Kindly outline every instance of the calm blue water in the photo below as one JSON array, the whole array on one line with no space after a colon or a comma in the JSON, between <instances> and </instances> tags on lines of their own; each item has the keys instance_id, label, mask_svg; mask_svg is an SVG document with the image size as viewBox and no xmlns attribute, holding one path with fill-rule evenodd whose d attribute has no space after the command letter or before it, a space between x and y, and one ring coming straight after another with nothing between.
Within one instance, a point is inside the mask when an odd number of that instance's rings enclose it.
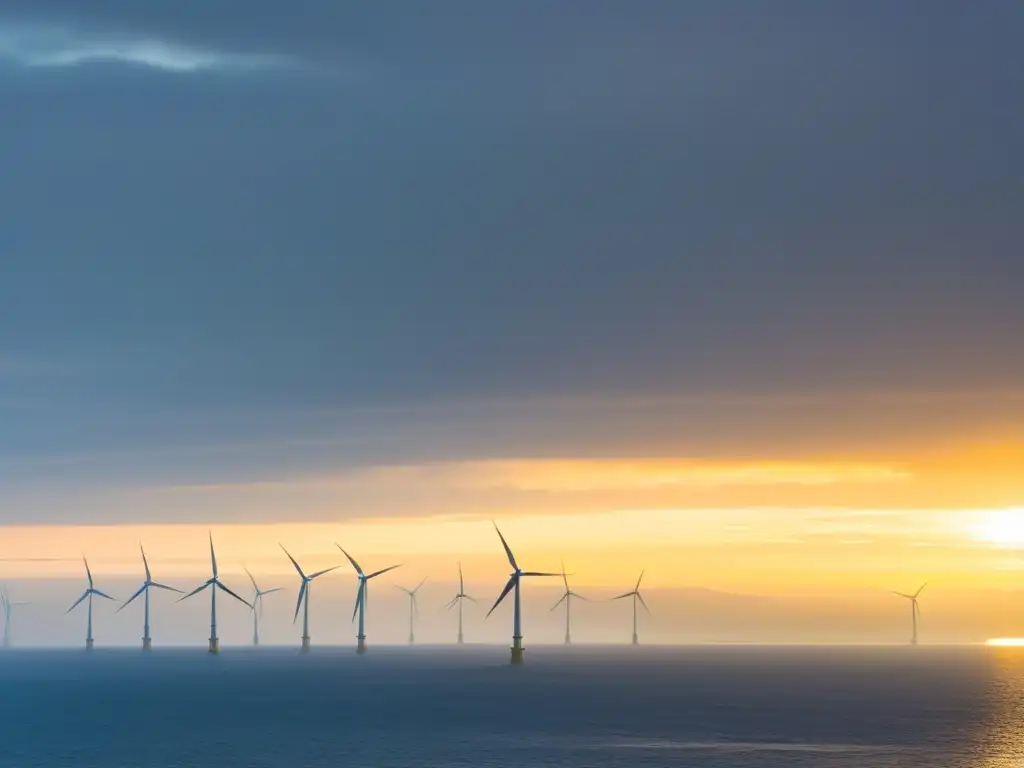
<instances>
[{"instance_id":1,"label":"calm blue water","mask_svg":"<svg viewBox=\"0 0 1024 768\"><path fill-rule=\"evenodd\" d=\"M289 649L227 650L219 657L209 657L201 650L157 650L148 658L135 651L8 651L0 654L0 766L148 767L209 766L416 766L584 766L591 768L634 766L858 766L960 766L1002 768L1024 765L1024 653L1013 649L631 648L530 648L526 667L512 668L504 663L507 651L498 648L376 649L359 658L349 649L323 649L304 657Z\"/></svg>"}]
</instances>

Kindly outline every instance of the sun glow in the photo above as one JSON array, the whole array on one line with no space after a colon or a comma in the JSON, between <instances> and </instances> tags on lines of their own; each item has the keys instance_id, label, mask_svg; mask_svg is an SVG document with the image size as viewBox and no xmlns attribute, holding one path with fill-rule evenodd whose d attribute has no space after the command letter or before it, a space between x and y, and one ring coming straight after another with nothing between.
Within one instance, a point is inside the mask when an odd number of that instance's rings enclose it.
<instances>
[{"instance_id":1,"label":"sun glow","mask_svg":"<svg viewBox=\"0 0 1024 768\"><path fill-rule=\"evenodd\" d=\"M991 638L986 641L986 646L999 647L1024 647L1024 638L1016 637L1009 637L1005 638Z\"/></svg>"},{"instance_id":2,"label":"sun glow","mask_svg":"<svg viewBox=\"0 0 1024 768\"><path fill-rule=\"evenodd\" d=\"M1024 509L1010 509L986 512L977 528L977 535L983 540L1002 546L1024 546Z\"/></svg>"}]
</instances>

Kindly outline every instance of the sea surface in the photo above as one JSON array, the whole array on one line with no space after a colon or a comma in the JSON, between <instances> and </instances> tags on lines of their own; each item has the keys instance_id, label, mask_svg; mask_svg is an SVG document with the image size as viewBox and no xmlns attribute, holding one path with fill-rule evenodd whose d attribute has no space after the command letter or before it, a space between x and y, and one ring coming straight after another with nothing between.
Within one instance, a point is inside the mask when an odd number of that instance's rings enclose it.
<instances>
[{"instance_id":1,"label":"sea surface","mask_svg":"<svg viewBox=\"0 0 1024 768\"><path fill-rule=\"evenodd\" d=\"M525 667L509 667L506 648L477 646L453 647L375 648L360 658L349 648L323 648L303 657L290 648L226 649L216 658L199 649L156 650L147 657L135 650L57 651L8 650L0 654L0 766L106 768L366 766L451 767L553 766L598 768L631 766L848 767L899 766L994 768L1024 767L1024 649L755 647L528 648Z\"/></svg>"}]
</instances>

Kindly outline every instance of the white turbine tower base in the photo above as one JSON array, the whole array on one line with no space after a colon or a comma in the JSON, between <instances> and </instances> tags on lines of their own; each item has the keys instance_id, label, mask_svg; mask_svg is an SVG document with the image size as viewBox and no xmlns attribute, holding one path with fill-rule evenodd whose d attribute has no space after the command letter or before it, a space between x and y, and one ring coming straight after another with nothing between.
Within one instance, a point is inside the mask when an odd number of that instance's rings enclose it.
<instances>
[{"instance_id":1,"label":"white turbine tower base","mask_svg":"<svg viewBox=\"0 0 1024 768\"><path fill-rule=\"evenodd\" d=\"M415 644L415 631L414 633L415 620L419 615L418 605L416 598L417 593L427 580L426 576L415 588L411 590L397 585L395 587L408 595L410 599L409 620L409 630L408 643L411 645Z\"/></svg>"},{"instance_id":2,"label":"white turbine tower base","mask_svg":"<svg viewBox=\"0 0 1024 768\"><path fill-rule=\"evenodd\" d=\"M566 607L566 623L564 644L569 646L572 642L571 637L571 602L574 597L585 601L589 599L572 591L569 587L565 570L564 562L562 563L562 571L563 581L565 588L565 592L557 602L551 607L550 611L554 611L560 605L564 602Z\"/></svg>"},{"instance_id":3,"label":"white turbine tower base","mask_svg":"<svg viewBox=\"0 0 1024 768\"><path fill-rule=\"evenodd\" d=\"M211 595L211 630L208 647L208 652L212 654L219 654L220 646L217 631L216 596L218 588L245 605L252 609L252 605L227 587L220 581L218 568L211 534L209 539L210 543L211 566L212 574L211 578L189 593L180 598L179 602L200 593L210 587Z\"/></svg>"},{"instance_id":4,"label":"white turbine tower base","mask_svg":"<svg viewBox=\"0 0 1024 768\"><path fill-rule=\"evenodd\" d=\"M293 620L293 625L297 619L300 609L304 610L303 634L301 640L301 652L309 652L311 645L311 638L309 632L309 603L312 581L317 578L338 568L340 566L334 566L306 576L297 562L283 546L279 544L295 568L301 580L301 584Z\"/></svg>"},{"instance_id":5,"label":"white turbine tower base","mask_svg":"<svg viewBox=\"0 0 1024 768\"><path fill-rule=\"evenodd\" d=\"M637 606L638 600L648 614L650 614L649 609L639 589L644 573L642 570L634 590L615 597L613 600L617 600L627 598L632 598L633 617L632 628L632 645L639 645L638 626L638 613Z\"/></svg>"},{"instance_id":6,"label":"white turbine tower base","mask_svg":"<svg viewBox=\"0 0 1024 768\"><path fill-rule=\"evenodd\" d=\"M556 573L534 572L523 571L519 568L512 552L500 531L494 523L495 529L499 536L509 562L513 570L503 590L486 616L491 614L509 593L514 589L514 608L512 644L510 648L511 654L511 664L516 665L522 664L524 660L524 648L522 644L520 584L522 577L535 576L545 577L560 575Z\"/></svg>"},{"instance_id":7,"label":"white turbine tower base","mask_svg":"<svg viewBox=\"0 0 1024 768\"><path fill-rule=\"evenodd\" d=\"M897 592L892 593L896 595L909 600L911 607L912 633L910 643L913 646L918 645L918 620L920 616L920 610L918 598L927 585L927 581L914 594L908 594Z\"/></svg>"},{"instance_id":8,"label":"white turbine tower base","mask_svg":"<svg viewBox=\"0 0 1024 768\"><path fill-rule=\"evenodd\" d=\"M141 594L144 595L144 622L142 642L142 650L146 652L150 651L152 647L152 641L150 633L150 597L149 592L151 587L181 593L181 590L153 581L145 552L140 542L140 546L145 572L145 581L138 591L134 594L118 608L117 613L122 610Z\"/></svg>"},{"instance_id":9,"label":"white turbine tower base","mask_svg":"<svg viewBox=\"0 0 1024 768\"><path fill-rule=\"evenodd\" d=\"M362 654L366 652L365 616L365 609L367 600L369 580L400 567L400 564L391 566L366 575L359 565L349 553L336 543L337 547L346 557L355 569L359 583L356 601L351 621L355 621L357 614L359 619L357 637L357 653Z\"/></svg>"},{"instance_id":10,"label":"white turbine tower base","mask_svg":"<svg viewBox=\"0 0 1024 768\"><path fill-rule=\"evenodd\" d=\"M263 605L263 596L281 591L283 588L275 588L267 590L261 590L258 586L252 574L246 569L244 569L252 582L254 590L254 597L251 612L253 615L253 646L259 646L260 642L259 627L259 622L262 617Z\"/></svg>"},{"instance_id":11,"label":"white turbine tower base","mask_svg":"<svg viewBox=\"0 0 1024 768\"><path fill-rule=\"evenodd\" d=\"M8 649L11 645L11 625L13 609L16 607L28 605L28 601L13 601L5 586L0 588L0 608L2 608L4 621L3 636L3 647Z\"/></svg>"},{"instance_id":12,"label":"white turbine tower base","mask_svg":"<svg viewBox=\"0 0 1024 768\"><path fill-rule=\"evenodd\" d=\"M457 644L464 644L463 623L463 601L468 600L476 604L476 600L465 593L463 575L460 562L458 566L459 574L459 591L450 602L446 604L446 609L449 610L457 604L459 609L458 614L458 623Z\"/></svg>"},{"instance_id":13,"label":"white turbine tower base","mask_svg":"<svg viewBox=\"0 0 1024 768\"><path fill-rule=\"evenodd\" d=\"M87 600L87 631L85 647L88 652L94 649L92 610L93 595L98 596L113 601L114 598L95 588L92 574L87 561L83 555L83 562L85 566L89 586L76 602L70 607L66 613L72 612L78 605Z\"/></svg>"}]
</instances>

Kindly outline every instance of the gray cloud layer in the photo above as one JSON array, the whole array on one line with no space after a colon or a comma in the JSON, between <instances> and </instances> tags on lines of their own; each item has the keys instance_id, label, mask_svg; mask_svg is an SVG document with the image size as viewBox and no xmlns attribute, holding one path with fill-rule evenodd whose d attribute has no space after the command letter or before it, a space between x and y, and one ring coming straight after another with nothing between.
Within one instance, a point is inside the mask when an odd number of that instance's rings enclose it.
<instances>
[{"instance_id":1,"label":"gray cloud layer","mask_svg":"<svg viewBox=\"0 0 1024 768\"><path fill-rule=\"evenodd\" d=\"M95 2L11 0L0 18L0 50L17 65L0 69L2 179L0 360L41 360L60 375L0 374L1 457L21 459L124 450L143 454L171 443L216 444L323 435L319 414L365 406L392 408L476 400L665 394L1014 389L1024 381L1020 188L1024 110L1018 92L1021 10L1015 6L901 8L879 2L848 7L805 2L736 10L714 3L584 3L492 5L448 1L393 13L376 4L344 7L316 2ZM583 426L570 414L526 435L513 417L487 416L460 452L550 454L586 445L587 429L616 435L599 413ZM219 67L268 62L267 55L369 73L357 83L331 78L280 78L266 66L251 77L208 77ZM741 423L723 432L727 411L687 432L694 442L742 452L751 446ZM100 55L143 66L17 66L82 62ZM23 42L25 29L73 30L73 37ZM377 448L376 460L398 461L411 438ZM649 418L648 444L663 445L665 426ZM345 437L372 446L375 434L353 428ZM419 443L450 454L453 439ZM627 448L645 443L638 428Z\"/></svg>"}]
</instances>

